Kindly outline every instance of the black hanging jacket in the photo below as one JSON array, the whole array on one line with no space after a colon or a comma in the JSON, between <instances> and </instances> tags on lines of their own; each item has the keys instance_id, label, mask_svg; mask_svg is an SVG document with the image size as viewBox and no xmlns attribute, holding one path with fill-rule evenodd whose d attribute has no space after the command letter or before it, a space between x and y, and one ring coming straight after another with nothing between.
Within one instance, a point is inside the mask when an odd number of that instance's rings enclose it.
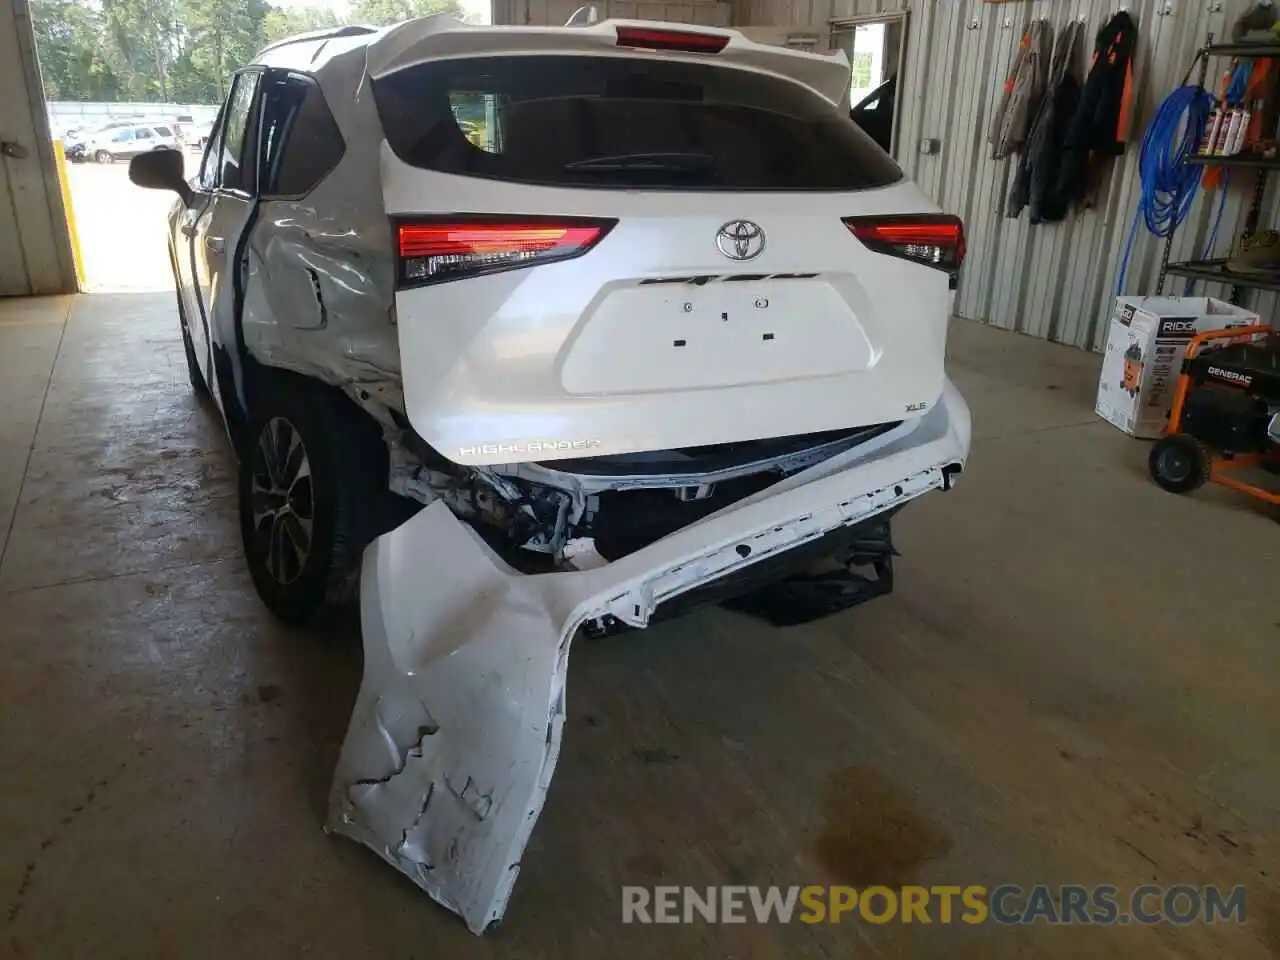
<instances>
[{"instance_id":1,"label":"black hanging jacket","mask_svg":"<svg viewBox=\"0 0 1280 960\"><path fill-rule=\"evenodd\" d=\"M1132 114L1132 66L1137 37L1137 25L1126 12L1116 14L1098 33L1090 69L1075 110L1067 126L1063 144L1062 160L1051 202L1064 208L1084 202L1103 167L1109 159L1122 154Z\"/></svg>"}]
</instances>

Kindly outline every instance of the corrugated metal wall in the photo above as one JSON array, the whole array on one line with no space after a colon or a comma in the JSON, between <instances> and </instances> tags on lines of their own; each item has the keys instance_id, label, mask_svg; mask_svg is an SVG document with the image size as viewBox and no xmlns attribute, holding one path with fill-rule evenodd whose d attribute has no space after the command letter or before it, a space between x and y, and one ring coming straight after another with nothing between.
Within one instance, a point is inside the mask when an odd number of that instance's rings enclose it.
<instances>
[{"instance_id":1,"label":"corrugated metal wall","mask_svg":"<svg viewBox=\"0 0 1280 960\"><path fill-rule=\"evenodd\" d=\"M909 10L907 62L904 71L899 138L901 166L945 209L964 216L970 250L955 307L961 316L1083 347L1100 349L1124 247L1140 188L1136 162L1142 133L1157 104L1181 82L1195 53L1210 33L1221 40L1252 0L1029 0L1000 4L963 0L740 0L736 4L625 4L609 1L608 14L734 25L820 28L834 19ZM1096 207L1057 225L1030 226L1025 215L1017 221L999 215L1000 201L1012 172L1004 162L991 159L985 133L1023 30L1032 19L1047 18L1057 29L1076 18L1087 22L1078 65L1085 72L1096 31L1121 8L1137 20L1140 35L1135 70L1137 102L1133 141L1100 188ZM1173 260L1202 256L1217 207L1218 194L1203 192L1173 244ZM495 22L563 23L578 3L553 0L495 0ZM1131 257L1125 292L1154 292L1160 244L1140 226ZM1231 182L1215 253L1222 256L1241 232L1254 178L1237 173ZM1269 319L1278 305L1277 295L1247 293L1245 303ZM1280 224L1280 190L1268 189L1262 225ZM925 136L942 141L939 154L921 155L917 146ZM1229 288L1200 284L1196 291L1227 297ZM1170 277L1164 291L1181 294L1184 281Z\"/></svg>"},{"instance_id":2,"label":"corrugated metal wall","mask_svg":"<svg viewBox=\"0 0 1280 960\"><path fill-rule=\"evenodd\" d=\"M945 209L962 214L968 227L969 251L957 305L959 315L1063 342L1098 349L1106 333L1105 322L1140 186L1137 167L1141 135L1157 104L1182 81L1196 51L1210 32L1221 39L1251 0L1227 0L1221 3L1156 0L1048 0L992 5L973 0L913 4L902 112L902 165ZM1097 207L1058 225L1029 226L1025 215L1015 222L997 213L1007 174L1004 163L991 160L984 134L1023 29L1034 18L1048 18L1057 28L1076 18L1087 20L1084 68L1096 30L1119 9L1125 9L1138 21L1140 36L1135 71L1138 93L1134 139L1099 192ZM1219 195L1203 192L1173 245L1173 259L1189 259L1203 254ZM1153 293L1160 246L1140 225L1127 274L1126 292ZM1252 191L1253 177L1235 175L1216 245L1221 255L1239 234ZM1247 304L1267 317L1276 309L1275 295L1248 294ZM921 137L940 137L942 152L926 157L916 151ZM1262 223L1276 222L1276 191L1270 191ZM1198 291L1225 297L1229 291L1219 285L1199 286ZM1171 277L1165 292L1182 292L1184 281Z\"/></svg>"},{"instance_id":3,"label":"corrugated metal wall","mask_svg":"<svg viewBox=\"0 0 1280 960\"><path fill-rule=\"evenodd\" d=\"M737 8L739 15L733 25L770 25L805 26L826 24L829 20L898 12L908 8L911 4L906 0L740 0ZM951 0L937 0L946 3Z\"/></svg>"}]
</instances>

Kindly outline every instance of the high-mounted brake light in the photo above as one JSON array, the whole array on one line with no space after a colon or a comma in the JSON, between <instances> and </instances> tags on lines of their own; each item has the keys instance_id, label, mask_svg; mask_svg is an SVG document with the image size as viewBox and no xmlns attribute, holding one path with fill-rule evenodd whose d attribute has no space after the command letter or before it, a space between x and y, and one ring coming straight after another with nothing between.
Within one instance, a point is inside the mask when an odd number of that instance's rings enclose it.
<instances>
[{"instance_id":1,"label":"high-mounted brake light","mask_svg":"<svg viewBox=\"0 0 1280 960\"><path fill-rule=\"evenodd\" d=\"M574 218L522 218L518 220L500 218L446 219L397 223L399 277L402 286L415 286L576 257L588 251L610 230L615 221L585 220Z\"/></svg>"},{"instance_id":2,"label":"high-mounted brake light","mask_svg":"<svg viewBox=\"0 0 1280 960\"><path fill-rule=\"evenodd\" d=\"M659 50L704 53L718 53L726 47L729 41L729 36L693 31L679 31L675 30L619 26L617 30L617 46Z\"/></svg>"},{"instance_id":3,"label":"high-mounted brake light","mask_svg":"<svg viewBox=\"0 0 1280 960\"><path fill-rule=\"evenodd\" d=\"M958 217L946 215L891 215L875 217L850 217L843 220L848 229L869 249L954 273L962 266L966 250L963 223Z\"/></svg>"}]
</instances>

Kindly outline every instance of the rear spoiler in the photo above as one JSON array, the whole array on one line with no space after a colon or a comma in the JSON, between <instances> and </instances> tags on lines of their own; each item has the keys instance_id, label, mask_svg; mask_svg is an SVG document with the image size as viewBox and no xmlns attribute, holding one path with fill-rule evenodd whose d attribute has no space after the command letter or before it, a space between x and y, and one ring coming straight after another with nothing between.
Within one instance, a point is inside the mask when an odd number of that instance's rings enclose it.
<instances>
[{"instance_id":1,"label":"rear spoiler","mask_svg":"<svg viewBox=\"0 0 1280 960\"><path fill-rule=\"evenodd\" d=\"M817 54L754 42L735 30L653 21L614 19L563 27L469 26L443 14L404 22L388 29L368 46L366 71L373 79L428 60L444 57L563 52L568 53L619 52L635 50L635 44L623 45L618 34L668 34L706 41L708 52L691 54L718 63L772 73L803 84L838 106L849 93L850 64L844 51ZM709 52L716 40L725 41L716 52Z\"/></svg>"}]
</instances>

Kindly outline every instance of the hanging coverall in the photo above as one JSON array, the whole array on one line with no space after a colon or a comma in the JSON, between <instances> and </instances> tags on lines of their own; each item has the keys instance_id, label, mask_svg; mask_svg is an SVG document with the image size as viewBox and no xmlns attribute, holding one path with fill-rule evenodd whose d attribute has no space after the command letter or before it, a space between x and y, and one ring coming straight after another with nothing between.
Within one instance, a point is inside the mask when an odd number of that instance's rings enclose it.
<instances>
[{"instance_id":1,"label":"hanging coverall","mask_svg":"<svg viewBox=\"0 0 1280 960\"><path fill-rule=\"evenodd\" d=\"M1047 20L1041 19L1032 22L1021 41L1010 73L1005 83L1001 99L993 118L988 138L993 150L992 157L1001 160L1020 151L1027 138L1034 112L1042 99L1048 80L1048 62L1053 28Z\"/></svg>"},{"instance_id":2,"label":"hanging coverall","mask_svg":"<svg viewBox=\"0 0 1280 960\"><path fill-rule=\"evenodd\" d=\"M1006 211L1009 217L1017 218L1025 206L1030 206L1030 222L1034 224L1065 219L1067 206L1057 202L1051 190L1056 180L1068 126L1076 110L1081 92L1077 65L1078 55L1077 46L1084 27L1083 22L1075 21L1068 24L1057 37L1054 44L1049 84L1036 115L1011 188Z\"/></svg>"}]
</instances>

